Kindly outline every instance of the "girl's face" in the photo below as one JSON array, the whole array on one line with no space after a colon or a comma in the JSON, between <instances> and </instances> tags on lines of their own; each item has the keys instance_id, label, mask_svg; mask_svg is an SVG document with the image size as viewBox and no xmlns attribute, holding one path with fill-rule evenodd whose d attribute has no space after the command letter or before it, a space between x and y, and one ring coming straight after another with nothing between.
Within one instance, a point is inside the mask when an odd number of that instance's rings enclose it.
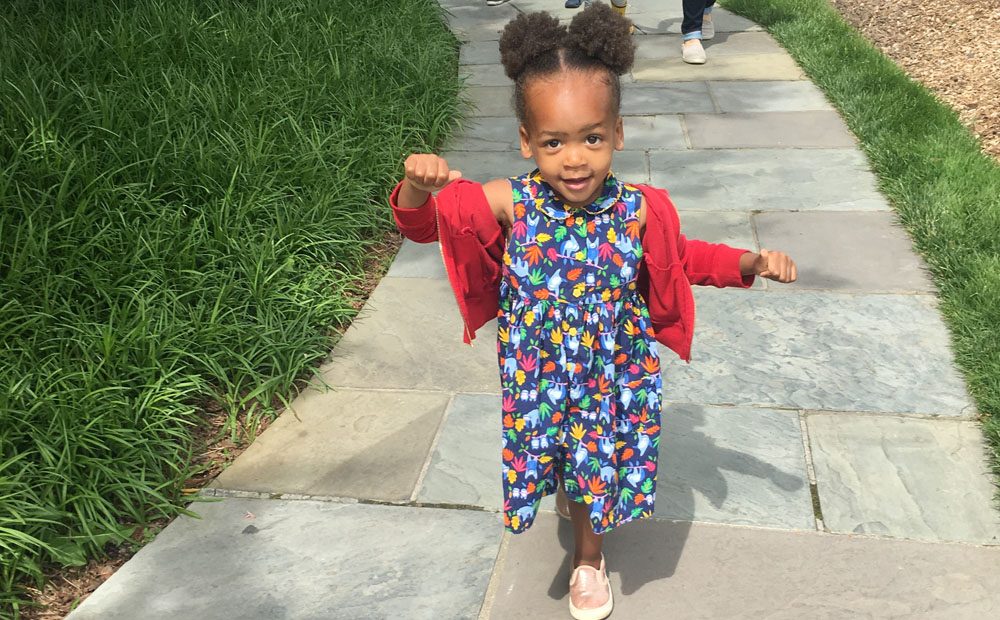
<instances>
[{"instance_id":1,"label":"girl's face","mask_svg":"<svg viewBox=\"0 0 1000 620\"><path fill-rule=\"evenodd\" d=\"M526 123L519 128L522 155L526 158L533 158L542 176L566 205L576 207L588 205L600 196L606 175L610 169L614 150L623 150L623 130L621 117L611 110L611 88L592 72L568 71L530 82L525 90Z\"/></svg>"}]
</instances>

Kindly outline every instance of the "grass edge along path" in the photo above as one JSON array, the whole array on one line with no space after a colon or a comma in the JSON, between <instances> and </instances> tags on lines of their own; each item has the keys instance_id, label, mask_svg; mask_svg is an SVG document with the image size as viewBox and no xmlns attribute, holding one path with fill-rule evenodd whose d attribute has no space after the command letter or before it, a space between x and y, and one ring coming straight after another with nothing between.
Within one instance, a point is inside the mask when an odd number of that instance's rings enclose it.
<instances>
[{"instance_id":1,"label":"grass edge along path","mask_svg":"<svg viewBox=\"0 0 1000 620\"><path fill-rule=\"evenodd\" d=\"M989 444L991 470L1000 477L1000 166L987 154L954 112L867 41L825 0L723 0L722 6L761 25L783 46L832 102L858 140L879 180L879 189L887 196L926 262L940 295L940 308L951 333L956 362L964 375ZM931 384L912 389L935 389Z\"/></svg>"},{"instance_id":2,"label":"grass edge along path","mask_svg":"<svg viewBox=\"0 0 1000 620\"><path fill-rule=\"evenodd\" d=\"M126 4L15 0L0 17L0 144L0 343L0 618L17 617L26 602L21 585L40 581L49 563L81 564L109 542L125 541L137 524L178 514L187 501L180 488L191 472L191 433L203 404L218 404L232 416L272 416L274 402L287 398L295 381L328 354L335 332L353 319L356 286L370 241L393 226L385 198L406 152L436 147L459 118L458 45L434 0L260 0L246 4L220 0L142 0Z\"/></svg>"}]
</instances>

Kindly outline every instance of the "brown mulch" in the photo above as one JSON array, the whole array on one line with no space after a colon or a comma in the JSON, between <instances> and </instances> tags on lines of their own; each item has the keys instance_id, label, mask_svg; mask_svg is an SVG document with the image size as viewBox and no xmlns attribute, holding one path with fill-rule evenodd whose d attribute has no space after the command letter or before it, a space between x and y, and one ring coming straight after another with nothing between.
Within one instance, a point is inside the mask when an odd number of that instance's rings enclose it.
<instances>
[{"instance_id":1,"label":"brown mulch","mask_svg":"<svg viewBox=\"0 0 1000 620\"><path fill-rule=\"evenodd\" d=\"M982 142L984 151L1000 160L1000 0L830 0L844 17L870 41L905 70L912 77L925 85L959 113L961 119Z\"/></svg>"},{"instance_id":2,"label":"brown mulch","mask_svg":"<svg viewBox=\"0 0 1000 620\"><path fill-rule=\"evenodd\" d=\"M137 525L131 542L105 545L105 557L92 560L86 566L78 567L49 566L45 572L47 585L41 590L28 586L26 590L37 607L21 608L22 620L62 620L159 532L169 524L170 520L160 519L150 523L144 528ZM264 416L253 429L246 425L245 415L237 416L235 441L230 433L222 433L229 416L218 402L201 404L201 424L192 431L194 445L199 447L192 460L199 470L183 484L182 493L192 497L213 480L246 449L253 440L270 425L271 420ZM388 268L402 241L402 235L391 229L372 245L365 260L362 277L358 279L355 289L349 292L351 304L356 310L360 310ZM298 381L292 391L293 396L302 390L308 382L307 377ZM277 400L271 404L280 415L282 408ZM344 325L333 335L338 338L349 325Z\"/></svg>"}]
</instances>

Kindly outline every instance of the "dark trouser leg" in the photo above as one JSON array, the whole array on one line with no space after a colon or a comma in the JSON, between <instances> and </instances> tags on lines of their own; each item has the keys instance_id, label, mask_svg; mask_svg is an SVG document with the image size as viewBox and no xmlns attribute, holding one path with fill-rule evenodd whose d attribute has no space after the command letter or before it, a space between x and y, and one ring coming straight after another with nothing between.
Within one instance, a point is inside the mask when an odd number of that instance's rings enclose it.
<instances>
[{"instance_id":1,"label":"dark trouser leg","mask_svg":"<svg viewBox=\"0 0 1000 620\"><path fill-rule=\"evenodd\" d=\"M715 4L715 0L683 0L682 4L683 10L682 33L685 34L701 31L703 18L706 9L710 8Z\"/></svg>"}]
</instances>

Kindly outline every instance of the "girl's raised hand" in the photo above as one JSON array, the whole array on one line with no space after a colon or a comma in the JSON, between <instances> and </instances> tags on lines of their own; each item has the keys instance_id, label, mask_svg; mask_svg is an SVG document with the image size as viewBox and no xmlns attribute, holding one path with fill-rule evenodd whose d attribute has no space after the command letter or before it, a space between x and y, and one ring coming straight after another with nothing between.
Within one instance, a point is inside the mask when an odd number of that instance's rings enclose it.
<instances>
[{"instance_id":1,"label":"girl's raised hand","mask_svg":"<svg viewBox=\"0 0 1000 620\"><path fill-rule=\"evenodd\" d=\"M767 250L762 248L755 263L755 270L758 276L781 282L788 283L795 281L797 277L797 270L794 262L785 254L781 252Z\"/></svg>"},{"instance_id":2,"label":"girl's raised hand","mask_svg":"<svg viewBox=\"0 0 1000 620\"><path fill-rule=\"evenodd\" d=\"M406 182L416 190L424 192L437 192L450 183L462 176L460 171L450 169L446 160L435 154L412 154L404 161L405 177Z\"/></svg>"}]
</instances>

